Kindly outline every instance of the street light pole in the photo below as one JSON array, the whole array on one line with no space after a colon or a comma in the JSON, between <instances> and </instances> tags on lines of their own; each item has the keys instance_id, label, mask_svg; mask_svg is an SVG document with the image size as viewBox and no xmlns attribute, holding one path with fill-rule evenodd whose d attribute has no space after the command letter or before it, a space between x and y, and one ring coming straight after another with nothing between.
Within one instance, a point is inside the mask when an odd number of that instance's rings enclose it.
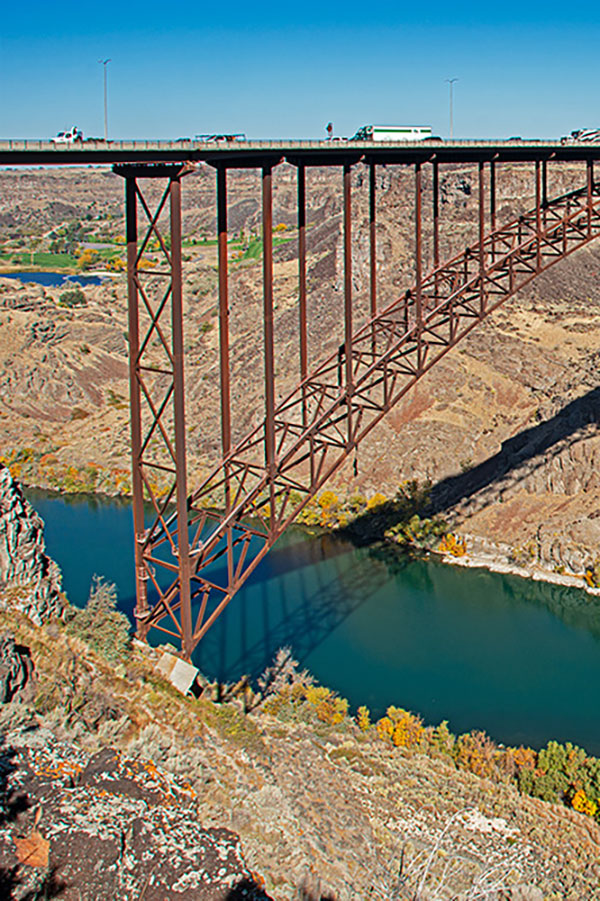
<instances>
[{"instance_id":1,"label":"street light pole","mask_svg":"<svg viewBox=\"0 0 600 901\"><path fill-rule=\"evenodd\" d=\"M453 138L453 85L458 80L457 76L453 78L446 79L446 81L449 85L449 110L450 132L450 140L454 139Z\"/></svg>"},{"instance_id":2,"label":"street light pole","mask_svg":"<svg viewBox=\"0 0 600 901\"><path fill-rule=\"evenodd\" d=\"M111 62L110 58L98 60L99 64L103 64L104 86L104 140L108 141L108 108L107 85L107 65Z\"/></svg>"}]
</instances>

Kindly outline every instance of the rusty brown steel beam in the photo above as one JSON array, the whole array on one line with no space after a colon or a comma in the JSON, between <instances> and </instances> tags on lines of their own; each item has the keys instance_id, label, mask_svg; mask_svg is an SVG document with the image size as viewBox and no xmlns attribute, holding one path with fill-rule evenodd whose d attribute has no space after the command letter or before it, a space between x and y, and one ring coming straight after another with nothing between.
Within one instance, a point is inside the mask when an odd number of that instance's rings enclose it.
<instances>
[{"instance_id":1,"label":"rusty brown steel beam","mask_svg":"<svg viewBox=\"0 0 600 901\"><path fill-rule=\"evenodd\" d=\"M352 335L353 314L352 303L352 225L351 202L351 164L345 163L343 169L343 230L344 252L344 345L345 367L345 392L347 408L347 442L350 447L353 440L353 427L352 404L353 382Z\"/></svg>"},{"instance_id":2,"label":"rusty brown steel beam","mask_svg":"<svg viewBox=\"0 0 600 901\"><path fill-rule=\"evenodd\" d=\"M224 458L229 453L231 446L231 399L230 376L229 343L229 308L228 285L228 236L227 213L227 170L221 166L217 168L217 213L219 322L220 377L222 449Z\"/></svg>"},{"instance_id":3,"label":"rusty brown steel beam","mask_svg":"<svg viewBox=\"0 0 600 901\"><path fill-rule=\"evenodd\" d=\"M479 268L480 296L480 316L485 315L487 297L485 290L485 246L484 242L485 228L485 212L484 173L484 162L480 161L478 165L478 246Z\"/></svg>"},{"instance_id":4,"label":"rusty brown steel beam","mask_svg":"<svg viewBox=\"0 0 600 901\"><path fill-rule=\"evenodd\" d=\"M588 158L586 166L586 178L587 200L587 220L588 236L591 236L592 226L592 216L593 194L593 160Z\"/></svg>"},{"instance_id":5,"label":"rusty brown steel beam","mask_svg":"<svg viewBox=\"0 0 600 901\"><path fill-rule=\"evenodd\" d=\"M422 179L421 166L418 162L415 166L415 275L416 285L415 289L416 303L416 312L418 351L418 368L423 366L421 336L423 320L422 283L422 270L423 266L422 257Z\"/></svg>"},{"instance_id":6,"label":"rusty brown steel beam","mask_svg":"<svg viewBox=\"0 0 600 901\"><path fill-rule=\"evenodd\" d=\"M183 307L181 261L181 178L191 169L180 165L149 168L140 172L138 167L115 167L115 171L125 177L127 236L131 402L132 457L136 570L136 613L139 635L147 634L151 616L156 617L158 611L171 620L175 631L167 630L181 641L183 653L188 657L192 651L190 565L187 514L186 431L184 401ZM160 563L168 572L177 574L175 589L167 597L155 573L153 550L161 545L168 547L171 556ZM166 180L167 184L153 211L144 194L139 179ZM164 261L162 267L149 270L144 265L144 254L151 240L156 240ZM153 512L150 528L144 529L144 500L150 501ZM148 600L148 582L160 600L150 612ZM164 237L161 216L168 217L170 243ZM138 207L145 220L144 230L139 232ZM156 362L156 354L165 362ZM178 613L172 611L175 602Z\"/></svg>"},{"instance_id":7,"label":"rusty brown steel beam","mask_svg":"<svg viewBox=\"0 0 600 901\"><path fill-rule=\"evenodd\" d=\"M543 224L546 225L546 209L548 202L548 175L547 166L548 162L545 158L542 162L542 203L544 214Z\"/></svg>"},{"instance_id":8,"label":"rusty brown steel beam","mask_svg":"<svg viewBox=\"0 0 600 901\"><path fill-rule=\"evenodd\" d=\"M496 230L496 162L494 159L490 161L489 202L489 212L490 230L493 236ZM491 258L493 264L495 253L495 240L492 238L491 247Z\"/></svg>"},{"instance_id":9,"label":"rusty brown steel beam","mask_svg":"<svg viewBox=\"0 0 600 901\"><path fill-rule=\"evenodd\" d=\"M433 205L433 268L437 269L439 265L440 254L439 235L439 165L437 159L432 162L432 187L433 195L432 199Z\"/></svg>"},{"instance_id":10,"label":"rusty brown steel beam","mask_svg":"<svg viewBox=\"0 0 600 901\"><path fill-rule=\"evenodd\" d=\"M134 536L134 553L135 561L137 630L138 636L144 638L148 630L143 624L143 617L148 613L147 578L143 562L143 554L142 547L145 535L143 485L141 466L142 429L141 418L141 393L138 368L139 340L139 317L136 275L137 247L137 199L136 180L134 176L128 176L125 180L126 235L127 247L128 323L130 410Z\"/></svg>"},{"instance_id":11,"label":"rusty brown steel beam","mask_svg":"<svg viewBox=\"0 0 600 901\"><path fill-rule=\"evenodd\" d=\"M432 163L432 218L433 240L433 267L435 271L439 268L440 254L440 219L439 196L439 164L436 156ZM437 303L439 280L437 274L435 277L435 303Z\"/></svg>"},{"instance_id":12,"label":"rusty brown steel beam","mask_svg":"<svg viewBox=\"0 0 600 901\"><path fill-rule=\"evenodd\" d=\"M263 241L263 307L264 329L265 421L265 464L270 484L269 488L270 494L269 517L272 524L275 516L275 498L272 483L275 470L275 449L274 416L275 401L273 291L273 249L272 240L273 230L272 207L272 171L270 166L262 168L262 219Z\"/></svg>"},{"instance_id":13,"label":"rusty brown steel beam","mask_svg":"<svg viewBox=\"0 0 600 901\"><path fill-rule=\"evenodd\" d=\"M541 267L541 239L542 229L541 186L541 170L540 161L536 159L535 166L535 192L536 214L536 267L539 271Z\"/></svg>"},{"instance_id":14,"label":"rusty brown steel beam","mask_svg":"<svg viewBox=\"0 0 600 901\"><path fill-rule=\"evenodd\" d=\"M377 313L377 244L376 221L376 164L372 161L369 165L369 258L370 262L369 271L370 307L370 318L373 319Z\"/></svg>"},{"instance_id":15,"label":"rusty brown steel beam","mask_svg":"<svg viewBox=\"0 0 600 901\"><path fill-rule=\"evenodd\" d=\"M298 246L298 260L299 298L300 376L301 382L305 380L308 370L307 306L306 239L306 191L305 166L301 164L297 168L297 208ZM303 423L306 424L307 411L306 406L306 391L303 387Z\"/></svg>"},{"instance_id":16,"label":"rusty brown steel beam","mask_svg":"<svg viewBox=\"0 0 600 901\"><path fill-rule=\"evenodd\" d=\"M228 254L227 191L227 169L223 166L217 166L217 230L218 252L218 292L219 314L219 359L222 451L225 460L231 450L231 395L230 372L229 337ZM226 511L230 508L232 501L232 492L230 466L224 463L224 502ZM229 576L232 576L233 544L233 536L230 529L227 536L228 551L227 557ZM199 615L201 621L204 615L204 604L201 604Z\"/></svg>"},{"instance_id":17,"label":"rusty brown steel beam","mask_svg":"<svg viewBox=\"0 0 600 901\"><path fill-rule=\"evenodd\" d=\"M181 182L179 178L172 178L170 186L171 281L171 322L172 332L174 400L174 422L176 465L177 550L179 568L182 639L182 650L188 660L193 650L192 638L191 589L190 583L191 573L188 525L185 402L182 280Z\"/></svg>"}]
</instances>

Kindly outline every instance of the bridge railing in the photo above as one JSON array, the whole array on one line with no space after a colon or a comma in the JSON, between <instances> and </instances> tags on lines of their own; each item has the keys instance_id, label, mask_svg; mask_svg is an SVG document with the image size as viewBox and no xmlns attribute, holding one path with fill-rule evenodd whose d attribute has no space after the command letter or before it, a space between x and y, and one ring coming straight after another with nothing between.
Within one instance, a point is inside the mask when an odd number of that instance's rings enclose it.
<instances>
[{"instance_id":1,"label":"bridge railing","mask_svg":"<svg viewBox=\"0 0 600 901\"><path fill-rule=\"evenodd\" d=\"M341 138L337 140L305 139L283 140L279 139L232 141L209 141L157 139L120 139L116 140L92 139L69 143L57 143L50 139L12 139L0 139L0 151L53 151L63 153L112 149L116 151L170 150L195 149L240 153L249 150L321 149L335 151L347 148L354 150L367 150L391 148L406 149L445 147L501 148L526 147L563 147L560 139L556 138L513 141L500 139L487 140L471 139L436 140L405 142L392 141L370 142ZM584 148L589 151L594 150L594 145L584 142L569 142L569 148ZM595 145L599 152L600 145Z\"/></svg>"}]
</instances>

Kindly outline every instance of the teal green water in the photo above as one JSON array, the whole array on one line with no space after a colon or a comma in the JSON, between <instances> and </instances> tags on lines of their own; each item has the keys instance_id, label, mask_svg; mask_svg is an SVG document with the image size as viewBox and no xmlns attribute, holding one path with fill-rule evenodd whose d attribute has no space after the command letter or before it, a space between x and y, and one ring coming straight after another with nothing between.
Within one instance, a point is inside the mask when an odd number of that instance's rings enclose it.
<instances>
[{"instance_id":1,"label":"teal green water","mask_svg":"<svg viewBox=\"0 0 600 901\"><path fill-rule=\"evenodd\" d=\"M381 549L357 548L332 536L309 536L295 529L282 538L207 635L196 653L195 661L209 676L231 681L245 673L260 674L281 645L290 645L296 657L322 682L348 698L353 708L364 703L379 715L392 703L420 713L429 724L448 719L453 732L482 728L498 741L540 746L551 738L576 741L592 753L600 754L600 722L597 711L600 682L600 603L581 591L478 570L446 566L434 560L412 560ZM84 604L94 572L118 584L121 607L130 614L134 603L131 511L128 503L92 498L62 498L31 491L28 495L46 522L47 548L62 567L66 589L73 603Z\"/></svg>"}]
</instances>

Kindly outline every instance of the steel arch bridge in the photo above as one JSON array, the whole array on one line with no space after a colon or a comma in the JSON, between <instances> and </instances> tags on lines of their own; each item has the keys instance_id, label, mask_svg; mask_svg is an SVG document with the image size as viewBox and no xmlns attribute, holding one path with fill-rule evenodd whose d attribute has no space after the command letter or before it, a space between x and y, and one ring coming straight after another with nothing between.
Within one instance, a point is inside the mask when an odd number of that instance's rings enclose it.
<instances>
[{"instance_id":1,"label":"steel arch bridge","mask_svg":"<svg viewBox=\"0 0 600 901\"><path fill-rule=\"evenodd\" d=\"M181 268L181 181L188 167L115 167L126 178L134 512L136 536L137 618L141 636L156 627L177 640L187 658L285 529L385 415L425 373L479 323L535 277L597 236L600 231L600 192L594 181L592 159L584 163L581 187L557 197L547 197L547 160L533 160L535 204L526 214L500 226L496 222L496 160L478 160L478 241L448 261L439 261L439 161L432 159L433 207L433 269L423 272L423 161L414 163L415 282L402 296L382 309L378 309L376 275L376 161L364 156L369 172L370 320L354 329L352 273L352 159L342 161L344 294L344 340L337 353L309 368L307 349L306 230L306 161L297 158L298 270L298 332L300 367L297 385L283 400L276 402L274 359L272 160L262 164L264 420L238 443L232 444L227 245L227 162L216 164L219 271L219 314L221 461L198 487L189 488L186 475ZM140 262L148 240L159 241L165 261L164 286L151 298ZM138 181L149 176L165 179L165 190L159 203L151 210ZM162 235L156 223L168 202L170 209L170 242ZM153 341L159 342L166 358L164 368L148 360ZM168 491L156 492L152 475L158 470L170 480ZM149 527L144 522L144 499L152 502L153 518ZM138 235L137 212L143 216L143 228Z\"/></svg>"},{"instance_id":2,"label":"steel arch bridge","mask_svg":"<svg viewBox=\"0 0 600 901\"><path fill-rule=\"evenodd\" d=\"M538 142L464 142L376 146L358 142L248 142L232 147L134 142L60 149L37 142L0 142L0 164L114 163L114 170L125 179L133 494L138 634L144 638L153 627L175 638L187 658L282 533L392 407L469 332L538 275L594 239L600 232L600 186L594 180L594 163L600 156L600 146ZM201 160L216 168L218 262L221 460L199 486L188 486L184 389L181 194L183 177ZM264 387L264 420L240 441L232 442L229 331L227 172L236 168L257 168L261 172L263 249L262 264ZM337 166L342 170L344 339L338 351L315 366L309 366L307 335L306 168L313 166ZM282 400L276 401L273 269L273 172L284 160L297 168L299 373L296 387ZM414 173L414 278L404 293L386 307L379 306L377 286L377 167L388 163L410 167ZM455 162L475 165L478 185L477 240L451 259L440 261L440 168ZM356 328L352 276L352 168L361 162L369 172L369 322ZM503 163L531 162L533 206L528 212L504 224L496 220L496 180ZM579 164L580 187L558 196L548 195L548 169L569 162ZM147 271L143 255L150 242L161 251L163 266ZM423 173L431 167L432 209L423 216ZM432 247L432 270L425 271L425 243ZM168 488L156 488L157 473Z\"/></svg>"}]
</instances>

